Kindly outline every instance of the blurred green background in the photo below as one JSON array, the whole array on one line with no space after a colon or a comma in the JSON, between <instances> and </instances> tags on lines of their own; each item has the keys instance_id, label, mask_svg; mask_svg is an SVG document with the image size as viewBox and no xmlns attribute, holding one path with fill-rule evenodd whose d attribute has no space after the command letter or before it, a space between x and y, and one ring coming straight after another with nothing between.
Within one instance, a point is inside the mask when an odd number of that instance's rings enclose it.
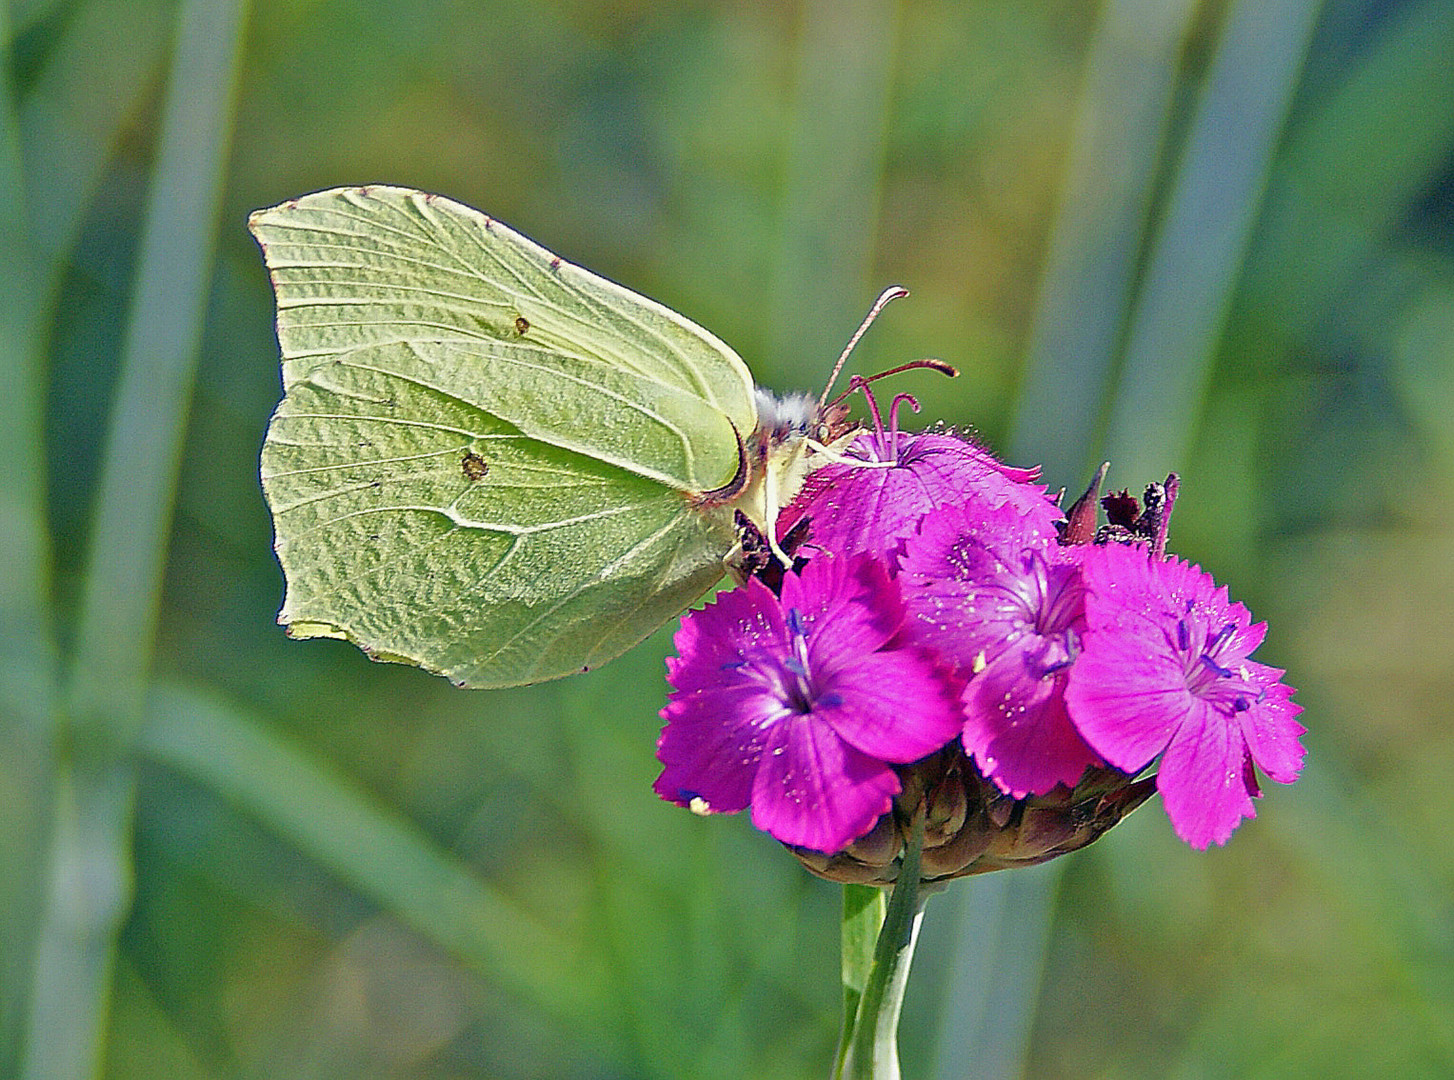
<instances>
[{"instance_id":1,"label":"blurred green background","mask_svg":"<svg viewBox=\"0 0 1454 1080\"><path fill-rule=\"evenodd\" d=\"M930 418L968 426L1017 463L1045 462L1049 483L1078 489L1104 456L1117 486L1183 473L1172 540L1273 626L1259 658L1289 668L1309 729L1305 778L1270 791L1226 848L1195 854L1177 843L1155 802L1090 850L1038 870L959 883L931 903L903 1026L906 1077L1449 1077L1454 1066L1454 536L1454 0L900 0L620 0L9 0L0 7L8 77L0 109L0 376L0 911L0 1077L724 1078L825 1076L837 1026L837 895L739 818L698 820L651 795L667 633L592 675L527 690L471 694L332 642L290 643L273 622L282 591L257 478L257 451L279 388L269 292L246 212L319 187L385 181L439 191L486 210L568 257L679 309L735 345L766 386L815 389L878 289L906 285L855 355L861 372L932 354L963 370L956 382L906 376Z\"/></svg>"}]
</instances>

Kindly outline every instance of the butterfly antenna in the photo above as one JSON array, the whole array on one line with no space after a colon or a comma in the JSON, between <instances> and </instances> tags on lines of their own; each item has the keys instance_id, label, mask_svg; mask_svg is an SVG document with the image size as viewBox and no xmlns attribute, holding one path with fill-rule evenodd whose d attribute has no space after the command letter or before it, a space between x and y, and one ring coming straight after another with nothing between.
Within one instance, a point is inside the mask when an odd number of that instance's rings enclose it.
<instances>
[{"instance_id":1,"label":"butterfly antenna","mask_svg":"<svg viewBox=\"0 0 1454 1080\"><path fill-rule=\"evenodd\" d=\"M902 364L890 369L868 376L855 376L855 382L846 390L827 403L827 408L831 408L857 390L883 378L911 370L926 369L936 371L949 377L957 377L959 373L957 369L944 361L933 358L923 358Z\"/></svg>"},{"instance_id":2,"label":"butterfly antenna","mask_svg":"<svg viewBox=\"0 0 1454 1080\"><path fill-rule=\"evenodd\" d=\"M836 382L851 352L884 307L891 301L909 295L908 290L900 286L891 286L883 291L874 303L859 327L850 339L837 361L818 403L819 412L823 409L832 387Z\"/></svg>"}]
</instances>

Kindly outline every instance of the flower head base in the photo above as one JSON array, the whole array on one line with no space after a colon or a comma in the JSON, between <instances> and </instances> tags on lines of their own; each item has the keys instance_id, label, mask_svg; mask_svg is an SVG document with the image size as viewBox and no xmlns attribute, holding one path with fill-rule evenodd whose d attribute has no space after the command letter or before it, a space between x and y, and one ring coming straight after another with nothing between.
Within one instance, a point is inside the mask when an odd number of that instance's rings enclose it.
<instances>
[{"instance_id":1,"label":"flower head base","mask_svg":"<svg viewBox=\"0 0 1454 1080\"><path fill-rule=\"evenodd\" d=\"M1112 768L1089 769L1074 788L1058 787L1049 793L1014 800L983 777L956 744L935 756L899 769L904 789L870 832L833 855L800 848L790 848L806 868L817 876L841 883L888 885L896 882L912 816L921 799L926 802L927 817L920 872L925 884L1004 869L1035 865L1090 845L1154 793L1153 779L1136 780Z\"/></svg>"},{"instance_id":2,"label":"flower head base","mask_svg":"<svg viewBox=\"0 0 1454 1080\"><path fill-rule=\"evenodd\" d=\"M876 560L819 557L799 575L785 574L780 598L757 579L685 618L675 640L680 656L668 662L668 678L675 688L662 715L666 723L657 751L665 767L654 788L663 798L702 812L738 812L751 804L754 824L785 843L827 852L837 851L872 828L901 787L891 764L910 762L936 751L959 732L957 684L925 650L893 643L904 616L895 584Z\"/></svg>"}]
</instances>

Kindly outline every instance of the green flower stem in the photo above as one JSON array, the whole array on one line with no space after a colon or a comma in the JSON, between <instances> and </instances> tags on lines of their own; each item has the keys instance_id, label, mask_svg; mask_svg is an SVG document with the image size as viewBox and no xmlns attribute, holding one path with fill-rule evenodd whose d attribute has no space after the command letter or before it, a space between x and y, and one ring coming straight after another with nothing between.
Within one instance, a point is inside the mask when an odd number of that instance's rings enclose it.
<instances>
[{"instance_id":1,"label":"green flower stem","mask_svg":"<svg viewBox=\"0 0 1454 1080\"><path fill-rule=\"evenodd\" d=\"M897 1043L897 1026L922 914L920 863L926 814L922 805L914 813L909 840L877 940L873 962L850 1032L844 1031L847 1050L834 1075L855 1080L900 1080Z\"/></svg>"}]
</instances>

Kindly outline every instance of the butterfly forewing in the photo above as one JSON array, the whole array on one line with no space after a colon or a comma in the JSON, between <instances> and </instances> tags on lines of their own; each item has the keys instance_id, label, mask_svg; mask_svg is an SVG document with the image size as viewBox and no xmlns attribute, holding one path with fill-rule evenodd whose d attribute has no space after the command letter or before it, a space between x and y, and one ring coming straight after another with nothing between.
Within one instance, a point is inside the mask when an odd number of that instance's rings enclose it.
<instances>
[{"instance_id":1,"label":"butterfly forewing","mask_svg":"<svg viewBox=\"0 0 1454 1080\"><path fill-rule=\"evenodd\" d=\"M490 412L529 435L616 464L689 493L715 489L729 482L738 468L737 433L746 438L756 426L751 377L742 361L718 339L666 308L565 261L492 219L448 199L405 189L375 187L322 191L253 215L250 225L262 245L277 295L285 390L317 368L361 346L399 342L417 347L397 355L403 374Z\"/></svg>"}]
</instances>

